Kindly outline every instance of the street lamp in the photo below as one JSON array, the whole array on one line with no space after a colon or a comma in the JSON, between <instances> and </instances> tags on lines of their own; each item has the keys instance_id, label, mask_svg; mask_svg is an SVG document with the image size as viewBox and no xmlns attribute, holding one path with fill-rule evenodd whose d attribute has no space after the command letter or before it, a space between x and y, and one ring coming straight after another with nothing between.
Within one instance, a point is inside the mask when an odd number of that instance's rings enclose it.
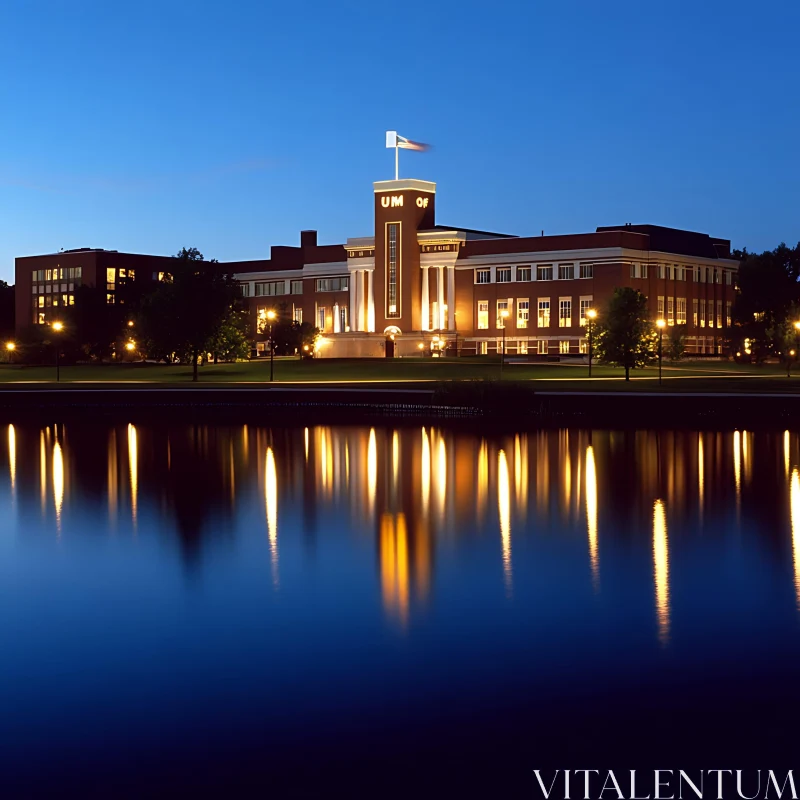
<instances>
[{"instance_id":1,"label":"street lamp","mask_svg":"<svg viewBox=\"0 0 800 800\"><path fill-rule=\"evenodd\" d=\"M587 323L588 345L588 352L589 364L588 377L591 378L592 374L592 364L593 348L592 346L593 342L592 338L594 325L594 320L596 319L597 313L595 309L589 309L586 311Z\"/></svg>"},{"instance_id":2,"label":"street lamp","mask_svg":"<svg viewBox=\"0 0 800 800\"><path fill-rule=\"evenodd\" d=\"M9 363L13 363L12 361L13 353L16 348L16 344L12 341L8 341L5 346L8 354Z\"/></svg>"},{"instance_id":3,"label":"street lamp","mask_svg":"<svg viewBox=\"0 0 800 800\"><path fill-rule=\"evenodd\" d=\"M60 342L56 338L56 360L57 382L60 382ZM60 321L52 322L52 330L57 333L60 333L63 329L63 325Z\"/></svg>"},{"instance_id":4,"label":"street lamp","mask_svg":"<svg viewBox=\"0 0 800 800\"><path fill-rule=\"evenodd\" d=\"M502 311L500 315L503 320L503 324L502 328L503 332L502 341L502 349L500 367L500 373L502 378L506 349L506 322L509 317L509 313L507 309Z\"/></svg>"},{"instance_id":5,"label":"street lamp","mask_svg":"<svg viewBox=\"0 0 800 800\"><path fill-rule=\"evenodd\" d=\"M270 310L266 312L266 317L269 322L270 361L270 382L274 381L274 351L273 328L274 321L276 317L276 314L274 310Z\"/></svg>"},{"instance_id":6,"label":"street lamp","mask_svg":"<svg viewBox=\"0 0 800 800\"><path fill-rule=\"evenodd\" d=\"M132 339L125 344L125 348L128 352L132 354L135 349L135 343Z\"/></svg>"},{"instance_id":7,"label":"street lamp","mask_svg":"<svg viewBox=\"0 0 800 800\"><path fill-rule=\"evenodd\" d=\"M663 330L666 324L665 319L658 319L656 322L659 332L658 360L659 366L659 386L662 386L662 355L663 351L662 347L663 341Z\"/></svg>"}]
</instances>

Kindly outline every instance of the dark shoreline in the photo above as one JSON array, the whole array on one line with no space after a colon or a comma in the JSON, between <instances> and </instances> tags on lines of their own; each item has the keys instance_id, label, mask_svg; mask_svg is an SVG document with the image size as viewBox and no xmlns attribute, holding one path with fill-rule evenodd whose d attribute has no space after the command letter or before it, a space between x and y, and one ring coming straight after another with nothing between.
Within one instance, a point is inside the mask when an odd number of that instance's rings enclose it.
<instances>
[{"instance_id":1,"label":"dark shoreline","mask_svg":"<svg viewBox=\"0 0 800 800\"><path fill-rule=\"evenodd\" d=\"M464 384L448 386L426 384L353 386L197 386L173 387L107 385L90 387L65 384L59 387L46 386L3 388L0 392L0 419L48 418L52 421L93 417L151 420L158 419L228 423L281 424L358 424L370 421L456 424L474 431L553 427L747 429L783 430L800 428L800 395L789 394L723 393L574 392L536 391L518 384L490 387Z\"/></svg>"}]
</instances>

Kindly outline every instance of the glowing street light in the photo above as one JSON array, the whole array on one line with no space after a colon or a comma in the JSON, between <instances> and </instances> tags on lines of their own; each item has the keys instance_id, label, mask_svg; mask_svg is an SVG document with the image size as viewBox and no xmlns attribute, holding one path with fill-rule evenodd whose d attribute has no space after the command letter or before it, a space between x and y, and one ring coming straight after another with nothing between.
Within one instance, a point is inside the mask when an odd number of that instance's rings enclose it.
<instances>
[{"instance_id":1,"label":"glowing street light","mask_svg":"<svg viewBox=\"0 0 800 800\"><path fill-rule=\"evenodd\" d=\"M666 324L665 319L659 319L655 321L659 331L659 346L658 351L659 373L659 386L662 386L662 355L663 351L662 347L663 339L663 330Z\"/></svg>"},{"instance_id":2,"label":"glowing street light","mask_svg":"<svg viewBox=\"0 0 800 800\"><path fill-rule=\"evenodd\" d=\"M60 382L60 341L56 340L56 360L57 382ZM54 332L59 333L63 331L64 325L59 321L53 322L51 327Z\"/></svg>"},{"instance_id":3,"label":"glowing street light","mask_svg":"<svg viewBox=\"0 0 800 800\"><path fill-rule=\"evenodd\" d=\"M276 317L276 312L271 309L266 312L266 318L269 322L270 361L270 382L273 382L274 378L274 351L273 328L274 321Z\"/></svg>"},{"instance_id":4,"label":"glowing street light","mask_svg":"<svg viewBox=\"0 0 800 800\"><path fill-rule=\"evenodd\" d=\"M589 309L586 311L587 323L588 345L588 353L589 365L588 376L590 379L592 375L593 339L594 322L598 313L595 309Z\"/></svg>"},{"instance_id":5,"label":"glowing street light","mask_svg":"<svg viewBox=\"0 0 800 800\"><path fill-rule=\"evenodd\" d=\"M13 355L16 348L16 342L10 341L5 344L8 355L9 363L12 363Z\"/></svg>"}]
</instances>

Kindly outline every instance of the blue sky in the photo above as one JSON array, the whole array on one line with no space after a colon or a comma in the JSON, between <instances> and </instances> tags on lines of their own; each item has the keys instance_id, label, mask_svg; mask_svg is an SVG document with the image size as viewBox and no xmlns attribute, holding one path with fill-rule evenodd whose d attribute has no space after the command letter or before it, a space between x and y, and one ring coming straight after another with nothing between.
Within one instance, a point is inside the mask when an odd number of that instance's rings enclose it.
<instances>
[{"instance_id":1,"label":"blue sky","mask_svg":"<svg viewBox=\"0 0 800 800\"><path fill-rule=\"evenodd\" d=\"M800 9L798 2L568 2L484 2L433 0L425 3L337 2L264 2L5 0L0 4L0 278L13 280L13 257L84 246L163 254L191 245L220 260L267 257L269 244L298 244L301 228L316 228L325 244L372 233L371 182L393 176L393 155L383 147L386 128L435 145L429 154L401 153L401 175L438 181L437 216L441 223L524 234L577 232L608 224L650 222L705 231L756 251L800 240L800 69L796 46Z\"/></svg>"}]
</instances>

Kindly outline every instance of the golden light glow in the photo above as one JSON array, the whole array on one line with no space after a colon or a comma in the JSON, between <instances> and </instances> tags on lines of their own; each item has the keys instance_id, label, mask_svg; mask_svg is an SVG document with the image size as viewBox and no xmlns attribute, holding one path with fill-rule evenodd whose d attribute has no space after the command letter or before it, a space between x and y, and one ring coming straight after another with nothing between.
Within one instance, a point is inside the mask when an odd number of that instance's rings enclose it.
<instances>
[{"instance_id":1,"label":"golden light glow","mask_svg":"<svg viewBox=\"0 0 800 800\"><path fill-rule=\"evenodd\" d=\"M524 513L527 506L528 482L528 446L527 435L515 435L514 469L516 505L518 512Z\"/></svg>"},{"instance_id":2,"label":"golden light glow","mask_svg":"<svg viewBox=\"0 0 800 800\"><path fill-rule=\"evenodd\" d=\"M130 319L127 323L128 328L129 327L133 327L134 326L134 322L131 320Z\"/></svg>"},{"instance_id":3,"label":"golden light glow","mask_svg":"<svg viewBox=\"0 0 800 800\"><path fill-rule=\"evenodd\" d=\"M482 439L478 455L477 486L477 512L479 519L482 519L485 512L487 502L489 473L488 458L488 447L486 441Z\"/></svg>"},{"instance_id":4,"label":"golden light glow","mask_svg":"<svg viewBox=\"0 0 800 800\"><path fill-rule=\"evenodd\" d=\"M597 311L594 309L588 309L586 312L586 317L592 320L594 320L595 319L597 315Z\"/></svg>"},{"instance_id":5,"label":"golden light glow","mask_svg":"<svg viewBox=\"0 0 800 800\"><path fill-rule=\"evenodd\" d=\"M511 596L512 588L511 526L510 501L510 486L508 465L505 451L501 449L498 454L498 508L501 538L504 580L507 596Z\"/></svg>"},{"instance_id":6,"label":"golden light glow","mask_svg":"<svg viewBox=\"0 0 800 800\"><path fill-rule=\"evenodd\" d=\"M8 440L9 462L10 483L12 494L15 490L16 476L16 436L15 429L13 424L9 424L8 429Z\"/></svg>"},{"instance_id":7,"label":"golden light glow","mask_svg":"<svg viewBox=\"0 0 800 800\"><path fill-rule=\"evenodd\" d=\"M271 321L275 319L276 317L276 313L274 310L270 310L266 312L266 318Z\"/></svg>"},{"instance_id":8,"label":"golden light glow","mask_svg":"<svg viewBox=\"0 0 800 800\"><path fill-rule=\"evenodd\" d=\"M585 485L587 531L592 581L595 592L599 587L599 560L597 518L597 481L595 461L592 445L588 445L586 452L586 462Z\"/></svg>"},{"instance_id":9,"label":"golden light glow","mask_svg":"<svg viewBox=\"0 0 800 800\"><path fill-rule=\"evenodd\" d=\"M796 468L792 472L790 487L790 507L794 572L794 579L796 598L796 604L799 612L800 610L800 474Z\"/></svg>"},{"instance_id":10,"label":"golden light glow","mask_svg":"<svg viewBox=\"0 0 800 800\"><path fill-rule=\"evenodd\" d=\"M657 321L656 319L656 324L659 329L663 329L665 327L666 323L664 319L658 319Z\"/></svg>"},{"instance_id":11,"label":"golden light glow","mask_svg":"<svg viewBox=\"0 0 800 800\"><path fill-rule=\"evenodd\" d=\"M790 434L788 430L786 430L783 437L784 459L785 472L788 478L790 467Z\"/></svg>"},{"instance_id":12,"label":"golden light glow","mask_svg":"<svg viewBox=\"0 0 800 800\"><path fill-rule=\"evenodd\" d=\"M46 457L45 430L40 430L40 500L42 516L44 516L46 495L47 476L46 465L47 458Z\"/></svg>"},{"instance_id":13,"label":"golden light glow","mask_svg":"<svg viewBox=\"0 0 800 800\"><path fill-rule=\"evenodd\" d=\"M377 484L377 450L375 429L371 428L369 433L367 461L368 481L368 501L370 515L374 512Z\"/></svg>"},{"instance_id":14,"label":"golden light glow","mask_svg":"<svg viewBox=\"0 0 800 800\"><path fill-rule=\"evenodd\" d=\"M509 313L508 310L504 309L501 313L500 315L503 319L507 319L509 317Z\"/></svg>"},{"instance_id":15,"label":"golden light glow","mask_svg":"<svg viewBox=\"0 0 800 800\"><path fill-rule=\"evenodd\" d=\"M399 464L400 460L399 453L399 436L396 430L393 432L392 443L392 476L393 486L396 490L399 474Z\"/></svg>"},{"instance_id":16,"label":"golden light glow","mask_svg":"<svg viewBox=\"0 0 800 800\"><path fill-rule=\"evenodd\" d=\"M421 484L421 502L423 514L427 515L430 503L431 459L430 442L427 430L424 426L422 429L422 443L420 460Z\"/></svg>"},{"instance_id":17,"label":"golden light glow","mask_svg":"<svg viewBox=\"0 0 800 800\"><path fill-rule=\"evenodd\" d=\"M109 512L109 519L113 525L116 521L118 496L118 472L117 449L117 433L115 428L110 431L107 458L107 488Z\"/></svg>"},{"instance_id":18,"label":"golden light glow","mask_svg":"<svg viewBox=\"0 0 800 800\"><path fill-rule=\"evenodd\" d=\"M309 431L308 427L304 427L304 446L305 462L308 463L309 453Z\"/></svg>"},{"instance_id":19,"label":"golden light glow","mask_svg":"<svg viewBox=\"0 0 800 800\"><path fill-rule=\"evenodd\" d=\"M445 517L445 509L447 485L447 458L445 441L441 431L437 431L437 463L436 472L437 487L439 502L439 510L441 522L444 523Z\"/></svg>"},{"instance_id":20,"label":"golden light glow","mask_svg":"<svg viewBox=\"0 0 800 800\"><path fill-rule=\"evenodd\" d=\"M135 344L133 341L129 341L125 346L126 348L129 352L134 350L135 348Z\"/></svg>"},{"instance_id":21,"label":"golden light glow","mask_svg":"<svg viewBox=\"0 0 800 800\"><path fill-rule=\"evenodd\" d=\"M385 512L381 517L380 530L380 547L381 585L384 607L388 613L396 616L403 625L407 624L409 609L409 558L408 535L405 517L401 512L395 517Z\"/></svg>"},{"instance_id":22,"label":"golden light glow","mask_svg":"<svg viewBox=\"0 0 800 800\"><path fill-rule=\"evenodd\" d=\"M274 455L271 447L267 447L265 459L265 505L273 584L276 589L279 583L278 568L277 510L277 476Z\"/></svg>"},{"instance_id":23,"label":"golden light glow","mask_svg":"<svg viewBox=\"0 0 800 800\"><path fill-rule=\"evenodd\" d=\"M55 441L53 449L53 464L52 468L53 478L53 490L56 520L57 527L59 531L61 527L64 489L64 471L63 456L61 446L59 442Z\"/></svg>"},{"instance_id":24,"label":"golden light glow","mask_svg":"<svg viewBox=\"0 0 800 800\"><path fill-rule=\"evenodd\" d=\"M800 321L795 321L793 324L796 330L800 331Z\"/></svg>"},{"instance_id":25,"label":"golden light glow","mask_svg":"<svg viewBox=\"0 0 800 800\"><path fill-rule=\"evenodd\" d=\"M657 617L659 639L662 644L667 644L670 637L670 603L669 570L668 536L665 510L663 500L657 499L654 504L653 519L653 551L656 611Z\"/></svg>"},{"instance_id":26,"label":"golden light glow","mask_svg":"<svg viewBox=\"0 0 800 800\"><path fill-rule=\"evenodd\" d=\"M6 349L9 351L14 351L16 348L16 344L13 342L7 342L6 345Z\"/></svg>"},{"instance_id":27,"label":"golden light glow","mask_svg":"<svg viewBox=\"0 0 800 800\"><path fill-rule=\"evenodd\" d=\"M52 329L57 332L58 332L62 331L64 326L61 322L57 321L52 324Z\"/></svg>"},{"instance_id":28,"label":"golden light glow","mask_svg":"<svg viewBox=\"0 0 800 800\"><path fill-rule=\"evenodd\" d=\"M734 461L734 471L737 505L739 501L741 488L741 432L737 430L734 432L733 439Z\"/></svg>"},{"instance_id":29,"label":"golden light glow","mask_svg":"<svg viewBox=\"0 0 800 800\"><path fill-rule=\"evenodd\" d=\"M136 429L132 424L128 424L127 430L128 448L129 471L131 495L131 509L132 519L134 526L137 520L138 502L138 437Z\"/></svg>"}]
</instances>

